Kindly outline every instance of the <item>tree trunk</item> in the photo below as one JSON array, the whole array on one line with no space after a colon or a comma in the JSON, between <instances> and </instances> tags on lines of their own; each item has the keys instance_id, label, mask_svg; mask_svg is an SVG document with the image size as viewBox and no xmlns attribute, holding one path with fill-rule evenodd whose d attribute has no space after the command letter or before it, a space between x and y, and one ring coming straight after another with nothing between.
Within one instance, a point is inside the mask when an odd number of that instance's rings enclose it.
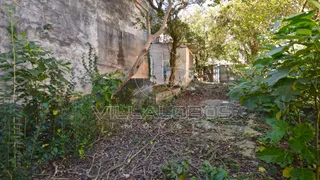
<instances>
[{"instance_id":1,"label":"tree trunk","mask_svg":"<svg viewBox=\"0 0 320 180\"><path fill-rule=\"evenodd\" d=\"M173 40L173 42L170 54L170 64L171 72L169 80L169 86L172 87L174 86L175 80L176 67L177 51L178 45L176 40Z\"/></svg>"}]
</instances>

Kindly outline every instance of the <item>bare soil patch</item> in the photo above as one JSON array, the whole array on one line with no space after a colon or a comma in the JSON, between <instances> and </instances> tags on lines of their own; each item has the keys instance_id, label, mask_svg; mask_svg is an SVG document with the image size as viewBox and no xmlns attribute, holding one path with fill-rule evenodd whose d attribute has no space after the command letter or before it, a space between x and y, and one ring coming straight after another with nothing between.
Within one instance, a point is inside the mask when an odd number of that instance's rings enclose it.
<instances>
[{"instance_id":1,"label":"bare soil patch","mask_svg":"<svg viewBox=\"0 0 320 180\"><path fill-rule=\"evenodd\" d=\"M231 177L237 179L263 179L267 176L277 180L282 175L279 175L276 167L266 164L261 161L256 159L254 155L259 144L257 140L263 133L256 130L265 128L264 124L256 121L257 117L256 115L243 109L240 105L229 101L226 94L228 87L224 85L205 84L197 82L192 84L187 88L174 100L167 105L169 109L175 106L196 106L207 107L206 101L211 100L225 102L231 107L232 111L228 116L224 117L209 118L205 116L192 118L175 118L163 119L156 117L151 122L147 123L143 119L135 120L128 120L119 122L120 131L116 135L102 137L98 142L94 144L91 150L86 154L84 159L75 159L65 162L56 162L50 167L45 170L43 174L49 174L48 179L121 179L138 180L143 179L147 180L166 179L165 175L161 172L161 167L171 162L178 160L187 160L191 165L189 177L194 176L200 178L199 170L202 166L204 160L207 160L216 167L221 167L229 171ZM259 167L263 167L268 171L264 172L259 171Z\"/></svg>"}]
</instances>

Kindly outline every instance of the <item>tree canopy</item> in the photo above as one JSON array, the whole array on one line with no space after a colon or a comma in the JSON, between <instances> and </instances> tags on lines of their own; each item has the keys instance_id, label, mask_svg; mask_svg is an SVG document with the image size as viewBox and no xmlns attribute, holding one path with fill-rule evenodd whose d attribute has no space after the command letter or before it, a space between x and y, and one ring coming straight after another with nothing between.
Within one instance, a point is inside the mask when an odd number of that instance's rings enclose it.
<instances>
[{"instance_id":1,"label":"tree canopy","mask_svg":"<svg viewBox=\"0 0 320 180\"><path fill-rule=\"evenodd\" d=\"M202 7L196 10L196 12L186 19L195 33L200 37L205 40L207 55L204 60L205 62L209 57L214 58L223 59L237 62L241 59L244 61L251 61L254 55L257 55L260 47L259 42L261 41L260 34L266 34L272 28L277 19L280 19L291 14L299 12L304 2L303 0L267 0L253 1L235 0L222 3L224 2L216 1L210 5L214 7L206 8Z\"/></svg>"}]
</instances>

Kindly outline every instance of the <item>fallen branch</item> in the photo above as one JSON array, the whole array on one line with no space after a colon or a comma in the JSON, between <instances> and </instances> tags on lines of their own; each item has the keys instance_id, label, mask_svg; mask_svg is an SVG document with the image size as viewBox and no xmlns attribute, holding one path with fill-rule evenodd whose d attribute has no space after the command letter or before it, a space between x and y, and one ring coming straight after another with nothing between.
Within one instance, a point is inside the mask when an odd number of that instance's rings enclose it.
<instances>
[{"instance_id":1,"label":"fallen branch","mask_svg":"<svg viewBox=\"0 0 320 180\"><path fill-rule=\"evenodd\" d=\"M121 170L128 166L140 153L150 145L150 143L147 143L147 144L137 151L134 155L130 156L131 153L129 153L125 161L124 162L113 167L112 167L100 175L98 174L95 179L101 179L104 175L108 174L112 171L116 170L116 169L120 168L120 170ZM160 128L158 131L158 132L150 142L156 141L154 140L159 136L160 132Z\"/></svg>"},{"instance_id":2,"label":"fallen branch","mask_svg":"<svg viewBox=\"0 0 320 180\"><path fill-rule=\"evenodd\" d=\"M122 169L128 166L137 155L141 153L144 149L148 147L150 143L148 143L143 147L139 150L139 151L129 158L127 162L121 169ZM160 133L160 131L159 130L157 134L150 142L156 141L154 140L157 138Z\"/></svg>"}]
</instances>

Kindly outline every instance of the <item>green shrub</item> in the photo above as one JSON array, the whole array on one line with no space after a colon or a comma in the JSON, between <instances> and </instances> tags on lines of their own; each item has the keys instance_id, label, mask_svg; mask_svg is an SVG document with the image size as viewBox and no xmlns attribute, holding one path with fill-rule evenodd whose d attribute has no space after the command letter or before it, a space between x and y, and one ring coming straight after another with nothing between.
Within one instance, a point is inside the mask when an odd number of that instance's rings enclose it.
<instances>
[{"instance_id":1,"label":"green shrub","mask_svg":"<svg viewBox=\"0 0 320 180\"><path fill-rule=\"evenodd\" d=\"M116 103L117 101L113 96L113 95L116 91L118 87L121 83L121 79L119 78L123 76L123 74L118 71L115 72L107 73L100 75L96 75L92 76L92 83L93 87L91 92L95 97L95 105L98 109L102 109L107 106L109 106Z\"/></svg>"},{"instance_id":2,"label":"green shrub","mask_svg":"<svg viewBox=\"0 0 320 180\"><path fill-rule=\"evenodd\" d=\"M9 21L10 25L8 34L11 40L11 47L9 51L4 53L0 53L0 155L0 179L30 179L31 175L35 173L41 173L41 166L51 160L58 158L64 158L70 155L74 155L82 157L85 151L90 147L91 143L99 136L100 125L97 121L95 111L97 107L101 109L105 106L111 105L112 99L112 94L118 86L120 80L114 77L118 72L99 75L96 68L92 64L87 67L94 70L90 74L93 85L92 93L85 96L73 93L74 83L68 81L66 77L70 75L69 63L65 61L56 59L50 52L42 48L38 43L28 40L25 34L18 34L16 30L12 12L14 8L6 6L6 10L10 18ZM96 58L92 59L96 62Z\"/></svg>"},{"instance_id":3,"label":"green shrub","mask_svg":"<svg viewBox=\"0 0 320 180\"><path fill-rule=\"evenodd\" d=\"M87 79L90 81L88 82L92 84L92 89L91 93L95 98L95 105L99 110L103 110L104 107L117 103L117 100L113 95L121 83L121 79L126 74L124 74L119 71L118 71L107 73L102 74L100 73L97 65L98 57L94 49L90 43L88 43L89 48L87 58L85 58L85 54L83 54L82 61L82 63L86 71L85 75L84 75L83 79Z\"/></svg>"},{"instance_id":4,"label":"green shrub","mask_svg":"<svg viewBox=\"0 0 320 180\"><path fill-rule=\"evenodd\" d=\"M52 140L56 138L58 115L63 107L67 102L70 93L68 93L69 89L67 88L69 83L65 77L69 69L69 63L57 59L35 42L28 41L25 34L17 34L14 25L15 21L12 14L13 7L7 7L8 13L10 18L9 35L11 42L11 47L9 52L0 54L0 81L1 85L0 100L0 105L1 109L0 114L1 121L0 122L0 152L1 170L1 177L6 178L20 179L24 176L35 171L41 164L61 155L55 143L51 144ZM50 146L46 145L50 142Z\"/></svg>"},{"instance_id":5,"label":"green shrub","mask_svg":"<svg viewBox=\"0 0 320 180\"><path fill-rule=\"evenodd\" d=\"M229 94L232 99L238 99L240 103L251 109L265 111L267 123L272 127L272 131L268 132L266 137L262 140L266 145L265 149L258 153L257 157L269 163L275 163L284 168L283 175L288 178L295 179L316 179L316 173L320 180L319 171L320 160L319 157L319 138L320 112L319 99L320 95L319 91L320 57L320 31L319 20L315 20L315 11L310 11L288 17L276 24L281 26L275 27L277 30L271 38L275 45L265 54L257 58L251 66L246 79L231 89Z\"/></svg>"}]
</instances>

